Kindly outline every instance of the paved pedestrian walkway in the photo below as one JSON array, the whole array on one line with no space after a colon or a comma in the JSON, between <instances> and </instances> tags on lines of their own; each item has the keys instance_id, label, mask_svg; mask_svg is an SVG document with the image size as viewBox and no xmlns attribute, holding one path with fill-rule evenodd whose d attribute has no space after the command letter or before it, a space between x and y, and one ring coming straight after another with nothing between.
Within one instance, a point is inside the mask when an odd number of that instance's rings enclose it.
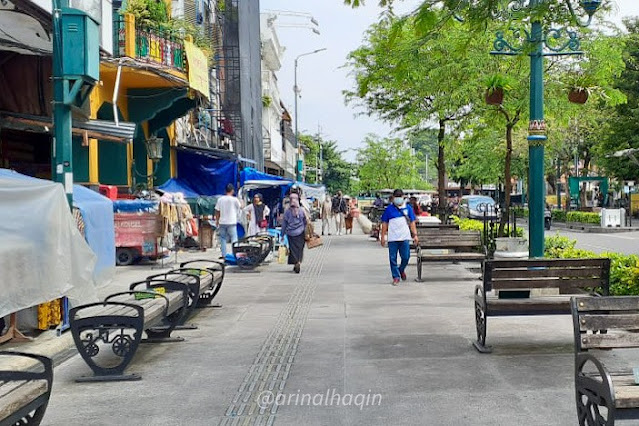
<instances>
[{"instance_id":1,"label":"paved pedestrian walkway","mask_svg":"<svg viewBox=\"0 0 639 426\"><path fill-rule=\"evenodd\" d=\"M53 392L44 425L421 425L567 425L576 423L573 384L572 328L570 317L488 318L488 342L496 347L493 355L479 355L471 345L475 332L472 292L478 282L478 272L462 265L429 265L426 283L414 283L416 266L409 266L409 280L398 287L391 286L386 251L361 233L356 235L326 237L324 246L307 252L301 275L292 274L288 265L269 264L258 274L228 274L218 299L224 308L203 310L194 320L200 329L176 332L185 342L143 346L127 371L141 374L142 381L113 383L74 383L74 378L91 372L77 355L56 369Z\"/></svg>"}]
</instances>

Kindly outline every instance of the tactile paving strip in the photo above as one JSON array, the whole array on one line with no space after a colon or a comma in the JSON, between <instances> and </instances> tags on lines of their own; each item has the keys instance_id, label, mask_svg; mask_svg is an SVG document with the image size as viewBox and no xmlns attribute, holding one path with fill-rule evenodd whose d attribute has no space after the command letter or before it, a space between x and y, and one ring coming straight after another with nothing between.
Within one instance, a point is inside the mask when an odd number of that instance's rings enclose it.
<instances>
[{"instance_id":1,"label":"tactile paving strip","mask_svg":"<svg viewBox=\"0 0 639 426\"><path fill-rule=\"evenodd\" d=\"M284 391L289 374L297 352L298 346L310 308L317 283L331 239L327 237L321 247L311 250L305 250L305 262L296 287L287 304L280 314L274 328L269 332L254 361L220 423L220 426L272 425L275 421L278 405L272 401L268 404L257 400L266 393L274 396Z\"/></svg>"}]
</instances>

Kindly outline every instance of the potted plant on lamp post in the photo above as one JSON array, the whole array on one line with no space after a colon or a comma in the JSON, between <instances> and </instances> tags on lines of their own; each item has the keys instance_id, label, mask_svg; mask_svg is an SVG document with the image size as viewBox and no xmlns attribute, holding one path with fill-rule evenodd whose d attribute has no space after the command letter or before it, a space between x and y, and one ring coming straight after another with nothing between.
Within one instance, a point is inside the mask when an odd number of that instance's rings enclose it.
<instances>
[{"instance_id":1,"label":"potted plant on lamp post","mask_svg":"<svg viewBox=\"0 0 639 426\"><path fill-rule=\"evenodd\" d=\"M568 99L571 103L580 104L585 104L589 98L590 90L589 88L581 87L573 86L575 87L571 87L568 93Z\"/></svg>"},{"instance_id":2,"label":"potted plant on lamp post","mask_svg":"<svg viewBox=\"0 0 639 426\"><path fill-rule=\"evenodd\" d=\"M503 102L505 93L512 88L512 85L507 77L501 74L494 74L486 79L485 84L486 85L485 100L487 104L497 106L501 105Z\"/></svg>"}]
</instances>

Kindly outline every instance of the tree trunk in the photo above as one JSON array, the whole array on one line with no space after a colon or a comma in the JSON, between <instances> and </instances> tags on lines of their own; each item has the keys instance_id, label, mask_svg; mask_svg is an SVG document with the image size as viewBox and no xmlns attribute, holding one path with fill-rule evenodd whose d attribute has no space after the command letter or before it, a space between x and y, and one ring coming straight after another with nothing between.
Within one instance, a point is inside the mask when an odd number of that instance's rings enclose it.
<instances>
[{"instance_id":1,"label":"tree trunk","mask_svg":"<svg viewBox=\"0 0 639 426\"><path fill-rule=\"evenodd\" d=\"M440 119L439 122L438 145L438 177L439 209L440 220L445 223L445 216L447 204L446 187L446 178L445 159L444 142L446 127L445 120Z\"/></svg>"},{"instance_id":2,"label":"tree trunk","mask_svg":"<svg viewBox=\"0 0 639 426\"><path fill-rule=\"evenodd\" d=\"M512 132L514 124L509 123L506 127L506 143L507 147L505 159L504 176L504 206L498 232L498 236L503 237L505 236L505 224L509 220L512 185L511 169L512 157Z\"/></svg>"}]
</instances>

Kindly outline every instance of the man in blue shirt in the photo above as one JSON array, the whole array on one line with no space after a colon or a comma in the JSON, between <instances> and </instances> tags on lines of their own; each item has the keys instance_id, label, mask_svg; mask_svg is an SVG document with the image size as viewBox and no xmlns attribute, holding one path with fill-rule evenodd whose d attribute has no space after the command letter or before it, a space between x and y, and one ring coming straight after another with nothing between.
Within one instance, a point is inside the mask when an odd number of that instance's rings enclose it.
<instances>
[{"instance_id":1,"label":"man in blue shirt","mask_svg":"<svg viewBox=\"0 0 639 426\"><path fill-rule=\"evenodd\" d=\"M410 241L413 240L415 244L419 244L416 228L416 218L411 206L406 204L401 189L396 189L393 193L391 203L385 210L381 218L382 228L380 237L381 245L385 246L387 240L388 242L390 266L393 279L392 285L397 286L400 280L406 280L405 270L410 258ZM397 264L397 257L398 251L401 259L400 265Z\"/></svg>"}]
</instances>

